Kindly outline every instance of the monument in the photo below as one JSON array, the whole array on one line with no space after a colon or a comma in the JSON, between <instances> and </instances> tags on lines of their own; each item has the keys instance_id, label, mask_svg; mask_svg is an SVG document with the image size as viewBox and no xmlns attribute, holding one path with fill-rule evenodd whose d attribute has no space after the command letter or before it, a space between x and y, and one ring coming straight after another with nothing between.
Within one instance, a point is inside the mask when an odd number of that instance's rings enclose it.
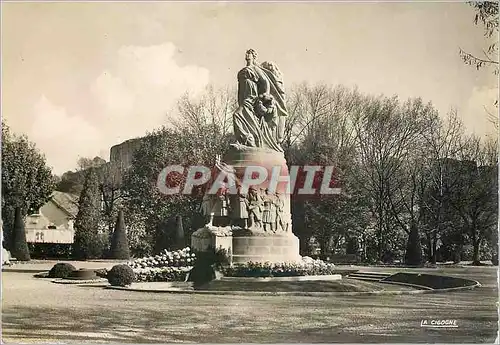
<instances>
[{"instance_id":1,"label":"monument","mask_svg":"<svg viewBox=\"0 0 500 345\"><path fill-rule=\"evenodd\" d=\"M274 62L257 63L257 54L252 48L245 53L246 66L238 72L238 108L233 115L233 126L236 142L231 145L222 157L217 158L215 166L218 171L227 171L233 176L235 185L221 188L214 194L205 194L200 210L206 217L208 225L192 234L192 247L197 250L203 250L208 247L223 248L229 252L232 263L259 262L292 262L300 260L298 238L293 234L290 210L290 194L287 181L289 174L282 146L286 119L288 115L285 103L285 92L282 73ZM266 171L264 180L254 176L255 170ZM258 183L246 185L250 172Z\"/></svg>"}]
</instances>

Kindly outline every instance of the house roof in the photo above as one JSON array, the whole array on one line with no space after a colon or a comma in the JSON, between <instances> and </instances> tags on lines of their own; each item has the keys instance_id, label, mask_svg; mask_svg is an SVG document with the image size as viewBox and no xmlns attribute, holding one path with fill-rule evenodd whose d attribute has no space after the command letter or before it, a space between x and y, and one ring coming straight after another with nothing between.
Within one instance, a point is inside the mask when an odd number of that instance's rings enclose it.
<instances>
[{"instance_id":1,"label":"house roof","mask_svg":"<svg viewBox=\"0 0 500 345\"><path fill-rule=\"evenodd\" d=\"M74 194L56 191L52 193L51 201L54 203L60 208L71 216L75 218L78 212L78 207L79 197Z\"/></svg>"}]
</instances>

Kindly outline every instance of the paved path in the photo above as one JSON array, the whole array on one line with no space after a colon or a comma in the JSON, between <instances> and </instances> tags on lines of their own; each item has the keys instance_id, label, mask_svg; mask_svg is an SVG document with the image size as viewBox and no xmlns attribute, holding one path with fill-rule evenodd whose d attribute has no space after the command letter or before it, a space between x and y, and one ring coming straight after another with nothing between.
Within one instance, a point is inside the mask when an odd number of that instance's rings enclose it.
<instances>
[{"instance_id":1,"label":"paved path","mask_svg":"<svg viewBox=\"0 0 500 345\"><path fill-rule=\"evenodd\" d=\"M492 343L496 338L498 326L496 272L494 268L471 268L446 269L448 275L464 276L479 280L484 286L475 290L444 294L393 296L324 297L264 296L225 296L140 293L70 285L61 285L34 278L28 273L2 272L3 293L2 328L4 342L50 342L54 343L115 342L208 342L213 343L238 342L358 342L481 343ZM421 319L457 319L458 329L429 329L420 327Z\"/></svg>"}]
</instances>

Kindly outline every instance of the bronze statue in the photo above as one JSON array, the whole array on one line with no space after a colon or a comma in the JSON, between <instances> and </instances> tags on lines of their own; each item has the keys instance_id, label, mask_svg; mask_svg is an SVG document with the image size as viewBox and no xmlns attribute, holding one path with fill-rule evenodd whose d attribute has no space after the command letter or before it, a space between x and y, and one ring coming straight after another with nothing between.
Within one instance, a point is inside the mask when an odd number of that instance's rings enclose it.
<instances>
[{"instance_id":1,"label":"bronze statue","mask_svg":"<svg viewBox=\"0 0 500 345\"><path fill-rule=\"evenodd\" d=\"M283 139L284 123L284 117L288 116L287 110L285 104L285 95L282 76L277 66L271 62L265 62L260 65L256 65L257 53L252 49L248 49L245 56L246 62L246 66L238 72L238 108L233 116L233 120L234 132L238 145L253 147L261 147L271 149L280 152L284 152L280 144Z\"/></svg>"}]
</instances>

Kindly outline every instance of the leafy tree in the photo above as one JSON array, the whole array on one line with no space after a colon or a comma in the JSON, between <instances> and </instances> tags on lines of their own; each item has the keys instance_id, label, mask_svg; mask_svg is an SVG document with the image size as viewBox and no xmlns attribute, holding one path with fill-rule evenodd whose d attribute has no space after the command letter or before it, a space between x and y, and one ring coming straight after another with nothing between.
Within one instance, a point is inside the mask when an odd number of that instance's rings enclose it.
<instances>
[{"instance_id":1,"label":"leafy tree","mask_svg":"<svg viewBox=\"0 0 500 345\"><path fill-rule=\"evenodd\" d=\"M172 229L174 225L173 218L163 221L161 221L156 225L154 242L153 251L154 254L158 254L162 251L166 249L170 249L171 244L175 242L175 238L174 238Z\"/></svg>"},{"instance_id":2,"label":"leafy tree","mask_svg":"<svg viewBox=\"0 0 500 345\"><path fill-rule=\"evenodd\" d=\"M57 191L74 194L79 195L83 189L83 185L85 178L85 171L67 171L62 175L55 188Z\"/></svg>"},{"instance_id":3,"label":"leafy tree","mask_svg":"<svg viewBox=\"0 0 500 345\"><path fill-rule=\"evenodd\" d=\"M98 231L100 207L99 187L96 173L92 167L87 172L82 192L79 201L79 209L75 223L75 233L73 254L76 259L84 259L97 258L102 255L102 240Z\"/></svg>"},{"instance_id":4,"label":"leafy tree","mask_svg":"<svg viewBox=\"0 0 500 345\"><path fill-rule=\"evenodd\" d=\"M24 222L24 218L22 215L20 207L17 207L15 211L14 229L12 242L12 256L16 258L17 260L22 261L30 261L30 255L28 247L26 240L26 235Z\"/></svg>"},{"instance_id":5,"label":"leafy tree","mask_svg":"<svg viewBox=\"0 0 500 345\"><path fill-rule=\"evenodd\" d=\"M84 157L80 157L77 162L77 171L82 171L86 170L90 168L97 168L105 164L106 164L106 160L100 157L97 156L93 158Z\"/></svg>"},{"instance_id":6,"label":"leafy tree","mask_svg":"<svg viewBox=\"0 0 500 345\"><path fill-rule=\"evenodd\" d=\"M114 259L130 259L130 255L128 242L125 225L124 218L122 209L118 213L115 229L112 237L110 253L110 257Z\"/></svg>"},{"instance_id":7,"label":"leafy tree","mask_svg":"<svg viewBox=\"0 0 500 345\"><path fill-rule=\"evenodd\" d=\"M57 190L62 192L71 193L79 195L82 191L86 173L86 170L90 168L101 168L105 171L106 161L100 157L90 158L84 157L80 157L77 161L77 167L75 171L68 171L63 174L57 184L56 189Z\"/></svg>"},{"instance_id":8,"label":"leafy tree","mask_svg":"<svg viewBox=\"0 0 500 345\"><path fill-rule=\"evenodd\" d=\"M142 142L133 155L132 165L126 173L123 179L123 191L124 202L130 222L138 225L130 229L130 245L133 252L140 250L149 253L154 252L157 230L166 219L170 219L174 214L182 217L187 236L202 225L198 211L202 195L189 195L179 194L166 196L161 193L157 186L159 176L162 169L170 165L193 166L213 166L216 155L222 154L230 144L230 136L229 131L231 123L227 119L231 112L232 98L222 91L213 89L208 89L205 95L198 99L194 99L187 96L183 97L179 103L175 125L175 129L164 127L146 135ZM166 247L173 246L173 242Z\"/></svg>"},{"instance_id":9,"label":"leafy tree","mask_svg":"<svg viewBox=\"0 0 500 345\"><path fill-rule=\"evenodd\" d=\"M2 120L2 186L1 190L2 198L2 218L4 226L5 236L5 247L10 250L11 246L11 235L14 227L15 209L19 207L22 217L35 212L49 200L55 186L55 179L46 163L46 159L26 136L19 136L12 133L7 125Z\"/></svg>"}]
</instances>

